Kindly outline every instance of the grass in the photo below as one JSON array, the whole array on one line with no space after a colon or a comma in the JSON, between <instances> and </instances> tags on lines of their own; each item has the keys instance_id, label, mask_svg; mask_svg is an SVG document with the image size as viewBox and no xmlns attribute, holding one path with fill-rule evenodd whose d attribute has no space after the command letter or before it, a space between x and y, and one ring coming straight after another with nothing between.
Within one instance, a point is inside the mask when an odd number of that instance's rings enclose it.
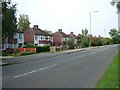
<instances>
[{"instance_id":1,"label":"grass","mask_svg":"<svg viewBox=\"0 0 120 90\"><path fill-rule=\"evenodd\" d=\"M117 84L119 84L118 81L119 79L120 81L120 73L118 71L118 63L120 60L118 61L118 57L120 59L120 51L114 58L112 62L108 68L105 72L103 76L101 78L97 83L95 87L98 88L116 88L120 87L120 85ZM120 72L120 67L119 70ZM118 79L118 77L119 77L119 78Z\"/></svg>"}]
</instances>

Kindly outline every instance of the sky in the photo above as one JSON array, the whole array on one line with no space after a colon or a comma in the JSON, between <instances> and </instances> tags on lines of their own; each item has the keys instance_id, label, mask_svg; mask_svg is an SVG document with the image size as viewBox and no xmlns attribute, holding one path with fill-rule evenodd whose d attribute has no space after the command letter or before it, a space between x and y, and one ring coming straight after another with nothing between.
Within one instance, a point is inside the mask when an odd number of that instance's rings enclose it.
<instances>
[{"instance_id":1,"label":"sky","mask_svg":"<svg viewBox=\"0 0 120 90\"><path fill-rule=\"evenodd\" d=\"M62 29L64 33L69 34L70 32L74 32L74 34L78 34L81 33L81 30L87 28L90 34L90 12L92 12L91 15L91 33L93 36L97 36L100 35L104 37L109 37L109 36L108 32L113 28L118 28L118 16L116 13L117 10L115 6L111 6L110 3L113 0L12 0L12 2L17 4L17 18L18 18L20 14L24 14L29 15L29 19L31 23L31 25L29 26L33 27L33 25L39 25L39 28L43 30L49 30L53 32L53 33L57 31L59 30L57 29ZM94 11L99 11L95 13Z\"/></svg>"}]
</instances>

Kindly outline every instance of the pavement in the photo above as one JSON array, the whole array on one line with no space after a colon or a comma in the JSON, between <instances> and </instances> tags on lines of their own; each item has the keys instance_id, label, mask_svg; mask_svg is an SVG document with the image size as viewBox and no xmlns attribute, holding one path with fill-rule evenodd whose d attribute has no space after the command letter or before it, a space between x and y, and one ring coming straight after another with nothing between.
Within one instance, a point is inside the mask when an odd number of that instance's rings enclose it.
<instances>
[{"instance_id":1,"label":"pavement","mask_svg":"<svg viewBox=\"0 0 120 90\"><path fill-rule=\"evenodd\" d=\"M62 55L64 55L68 54L82 51L92 49L97 48L99 47L87 47L89 48L85 48L70 50L62 51L62 52L48 53L34 54L33 55L21 56L16 57L10 56L0 56L0 66L4 66L9 65L22 63L26 62L30 62L38 60L41 60L54 57Z\"/></svg>"},{"instance_id":2,"label":"pavement","mask_svg":"<svg viewBox=\"0 0 120 90\"><path fill-rule=\"evenodd\" d=\"M113 58L118 52L118 47L113 45L110 46L100 47L99 48L91 49L90 48L86 50L82 51L73 50L77 52L75 53L69 51L65 51L64 54L45 59L40 60L39 54L37 54L27 57L25 55L24 59L28 59L33 58L31 59L37 58L38 60L33 61L35 62L29 62L18 64L3 66L2 69L2 87L5 88L94 88L95 85L98 80L99 80L113 60ZM113 88L111 87L104 87L107 88ZM44 54L40 55L43 56L44 56Z\"/></svg>"}]
</instances>

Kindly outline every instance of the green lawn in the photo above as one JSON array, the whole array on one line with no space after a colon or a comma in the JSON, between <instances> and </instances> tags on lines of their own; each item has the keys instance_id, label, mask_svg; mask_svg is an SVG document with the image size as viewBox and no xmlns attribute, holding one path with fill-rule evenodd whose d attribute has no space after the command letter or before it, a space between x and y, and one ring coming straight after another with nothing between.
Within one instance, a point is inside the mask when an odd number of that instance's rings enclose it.
<instances>
[{"instance_id":1,"label":"green lawn","mask_svg":"<svg viewBox=\"0 0 120 90\"><path fill-rule=\"evenodd\" d=\"M119 63L120 61L120 51L119 54L115 56L112 62L108 68L105 72L103 76L101 78L97 83L95 87L98 88L117 88L118 86L118 76L120 81L120 72L119 73L118 70L118 57L119 59ZM120 69L119 67L119 72L120 70ZM119 86L120 88L120 85Z\"/></svg>"}]
</instances>

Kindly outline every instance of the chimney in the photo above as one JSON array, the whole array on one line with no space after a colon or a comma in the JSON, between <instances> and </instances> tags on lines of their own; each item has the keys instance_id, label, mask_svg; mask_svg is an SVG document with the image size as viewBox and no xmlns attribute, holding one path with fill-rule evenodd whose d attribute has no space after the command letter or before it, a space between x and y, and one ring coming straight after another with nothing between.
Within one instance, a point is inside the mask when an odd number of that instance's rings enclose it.
<instances>
[{"instance_id":1,"label":"chimney","mask_svg":"<svg viewBox=\"0 0 120 90\"><path fill-rule=\"evenodd\" d=\"M33 27L34 29L38 29L38 25L34 25Z\"/></svg>"},{"instance_id":2,"label":"chimney","mask_svg":"<svg viewBox=\"0 0 120 90\"><path fill-rule=\"evenodd\" d=\"M62 32L62 29L58 29L59 32Z\"/></svg>"},{"instance_id":3,"label":"chimney","mask_svg":"<svg viewBox=\"0 0 120 90\"><path fill-rule=\"evenodd\" d=\"M69 33L72 34L73 34L73 32Z\"/></svg>"}]
</instances>

